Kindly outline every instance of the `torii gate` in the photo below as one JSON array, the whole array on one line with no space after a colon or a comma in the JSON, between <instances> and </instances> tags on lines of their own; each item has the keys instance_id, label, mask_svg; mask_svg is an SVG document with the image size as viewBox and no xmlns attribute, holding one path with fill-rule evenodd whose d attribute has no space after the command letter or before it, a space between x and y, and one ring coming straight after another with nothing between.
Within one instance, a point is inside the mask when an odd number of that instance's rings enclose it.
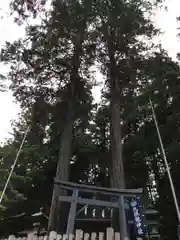
<instances>
[{"instance_id":1,"label":"torii gate","mask_svg":"<svg viewBox=\"0 0 180 240\"><path fill-rule=\"evenodd\" d=\"M111 188L98 187L90 185L80 184L58 180L55 180L55 184L59 186L60 189L73 191L71 196L59 196L59 200L62 202L66 202L71 203L70 208L67 225L66 234L74 233L73 232L76 218L77 204L86 205L97 206L113 208L122 209L126 209L121 207L122 202L122 198L124 202L124 197L129 197L133 198L138 196L142 194L143 190L144 189L113 189L115 188L109 189ZM111 197L115 198L113 200L111 199L107 201L80 197L79 194L81 192L87 193L98 194L103 195L109 198ZM124 226L126 226L126 218L122 220L124 221ZM120 216L120 211L119 213L119 218Z\"/></svg>"}]
</instances>

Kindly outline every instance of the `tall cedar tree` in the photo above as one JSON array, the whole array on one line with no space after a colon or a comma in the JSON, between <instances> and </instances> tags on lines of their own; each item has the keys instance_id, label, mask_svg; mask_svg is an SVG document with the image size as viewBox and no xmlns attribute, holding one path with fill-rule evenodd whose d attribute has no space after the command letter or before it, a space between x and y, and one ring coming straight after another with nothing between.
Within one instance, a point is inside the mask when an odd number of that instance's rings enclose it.
<instances>
[{"instance_id":1,"label":"tall cedar tree","mask_svg":"<svg viewBox=\"0 0 180 240\"><path fill-rule=\"evenodd\" d=\"M62 111L62 117L59 121L61 126L62 131L60 137L60 151L56 175L56 179L69 180L69 167L72 149L72 140L74 123L79 120L80 111L84 116L84 120L80 119L82 126L89 116L91 104L90 83L91 76L88 70L91 59L91 46L88 48L87 39L87 21L89 16L84 15L88 4L82 5L78 2L70 1L64 2L58 1L53 3L53 8L47 20L40 26L29 27L27 30L28 40L30 39L31 46L29 49L29 42L20 40L12 44L7 43L7 49L2 51L2 59L11 63L11 70L9 74L12 80L11 88L13 89L17 100L21 101L21 106L25 109L32 107L32 114L37 111L34 106L38 99L42 96L47 105L50 104L60 106L59 111ZM59 211L56 210L59 208L59 201L57 201L59 191L56 187L54 190L51 210L50 214L49 229L58 230L59 225ZM87 51L87 60L83 57L83 53Z\"/></svg>"},{"instance_id":2,"label":"tall cedar tree","mask_svg":"<svg viewBox=\"0 0 180 240\"><path fill-rule=\"evenodd\" d=\"M141 41L137 38L141 36L152 37L157 33L150 20L144 16L144 12L149 12L150 2L128 2L112 0L110 1L96 1L95 4L97 7L96 14L98 33L101 40L99 46L99 56L103 66L103 72L107 77L107 82L110 90L110 94L111 124L111 146L112 160L110 168L111 168L111 187L120 188L124 188L126 187L125 183L124 168L122 149L121 119L121 107L123 100L123 95L125 90L129 84L136 84L136 71L133 72L131 68L131 62L140 55L140 52L144 50L144 44L140 45ZM123 235L125 227L125 213L123 209L123 199L121 199L122 203L122 207L120 213L120 222L122 238L127 237Z\"/></svg>"},{"instance_id":3,"label":"tall cedar tree","mask_svg":"<svg viewBox=\"0 0 180 240\"><path fill-rule=\"evenodd\" d=\"M79 85L81 84L82 80L83 72L81 72L84 58L84 47L85 39L87 42L87 24L89 19L87 13L86 4L82 4L77 1L67 1L61 2L57 0L52 4L54 4L54 8L52 12L52 17L50 20L53 28L56 27L59 32L58 24L64 24L64 34L59 36L58 35L58 40L65 37L71 42L71 46L72 50L71 54L69 58L69 83L67 95L68 95L66 115L65 117L64 128L61 138L60 145L60 153L58 162L56 175L56 179L60 179L65 181L69 181L69 167L72 148L73 125L75 118L75 110L77 107L77 99L83 101L78 95L78 91L80 91ZM60 226L60 205L58 197L62 194L64 194L62 190L61 191L57 185L54 188L50 213L48 230L54 230L58 231L62 223L62 221Z\"/></svg>"}]
</instances>

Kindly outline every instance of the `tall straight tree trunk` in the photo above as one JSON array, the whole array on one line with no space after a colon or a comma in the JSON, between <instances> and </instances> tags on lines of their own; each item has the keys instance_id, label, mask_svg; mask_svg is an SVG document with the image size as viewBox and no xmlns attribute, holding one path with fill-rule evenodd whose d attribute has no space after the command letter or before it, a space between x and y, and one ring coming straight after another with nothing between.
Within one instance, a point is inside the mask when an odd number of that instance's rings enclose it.
<instances>
[{"instance_id":1,"label":"tall straight tree trunk","mask_svg":"<svg viewBox=\"0 0 180 240\"><path fill-rule=\"evenodd\" d=\"M66 122L64 126L64 130L61 137L60 144L60 150L58 163L56 173L56 179L61 180L67 181L69 178L69 160L71 156L72 137L73 133L73 113L72 104L73 103L69 102L69 108L68 110ZM54 230L58 232L62 226L59 224L61 224L60 219L60 203L58 197L65 194L56 184L54 187L50 212L48 227L48 231Z\"/></svg>"},{"instance_id":2,"label":"tall straight tree trunk","mask_svg":"<svg viewBox=\"0 0 180 240\"><path fill-rule=\"evenodd\" d=\"M70 94L68 102L67 118L64 126L64 130L61 137L60 144L60 153L57 168L56 175L56 179L66 181L70 180L69 179L69 164L71 155L72 141L73 134L74 112L74 104L76 100L75 86L77 81L79 80L79 74L78 72L80 67L82 52L83 54L82 47L84 32L76 36L76 41L74 45L74 53L72 59L71 73L70 86ZM65 219L61 218L61 206L60 202L57 198L61 195L65 195L66 193L57 186L55 185L54 187L51 206L48 227L48 231L54 230L58 232L61 230L66 222ZM66 221L69 218L67 217Z\"/></svg>"},{"instance_id":3,"label":"tall straight tree trunk","mask_svg":"<svg viewBox=\"0 0 180 240\"><path fill-rule=\"evenodd\" d=\"M111 172L112 170L111 178L111 183L112 187L121 188L125 188L124 171L122 153L122 144L121 127L120 120L121 122L120 111L120 97L121 93L120 88L120 79L118 79L117 74L117 70L116 61L114 55L115 52L111 36L109 36L108 43L108 52L110 61L109 70L109 80L110 84L111 100L111 140L112 162Z\"/></svg>"},{"instance_id":4,"label":"tall straight tree trunk","mask_svg":"<svg viewBox=\"0 0 180 240\"><path fill-rule=\"evenodd\" d=\"M125 183L124 170L122 152L122 144L121 127L120 120L121 122L120 111L120 93L121 95L120 86L120 79L118 79L117 74L117 69L115 57L115 52L113 43L112 39L112 35L109 35L108 40L108 53L110 61L109 68L109 77L111 92L111 149L112 155L111 174L110 178L111 180L110 185L111 183L111 187L115 188L124 189L125 187ZM121 238L127 237L127 228L125 219L124 202L123 197L121 197L120 200L119 218L120 230ZM115 219L115 222L117 222L117 219Z\"/></svg>"},{"instance_id":5,"label":"tall straight tree trunk","mask_svg":"<svg viewBox=\"0 0 180 240\"><path fill-rule=\"evenodd\" d=\"M115 188L119 188L123 189L125 188L124 171L123 161L122 152L122 139L121 135L120 116L120 105L119 101L114 97L116 96L112 96L111 105L111 147L112 155L111 182L111 186ZM114 95L115 95L115 91L113 88L112 93Z\"/></svg>"}]
</instances>

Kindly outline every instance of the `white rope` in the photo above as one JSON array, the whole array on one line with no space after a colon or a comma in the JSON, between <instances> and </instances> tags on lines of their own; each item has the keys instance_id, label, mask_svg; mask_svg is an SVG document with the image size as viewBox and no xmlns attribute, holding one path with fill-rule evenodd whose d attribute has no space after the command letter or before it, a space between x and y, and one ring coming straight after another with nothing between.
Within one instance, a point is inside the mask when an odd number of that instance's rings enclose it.
<instances>
[{"instance_id":1,"label":"white rope","mask_svg":"<svg viewBox=\"0 0 180 240\"><path fill-rule=\"evenodd\" d=\"M155 113L151 99L149 99L152 111L153 117L155 124L159 140L162 152L163 157L167 172L169 180L172 193L173 197L176 210L179 223L180 223L180 212L178 203L176 194L174 186L171 175L167 159L165 151L162 140L160 132L157 121Z\"/></svg>"},{"instance_id":2,"label":"white rope","mask_svg":"<svg viewBox=\"0 0 180 240\"><path fill-rule=\"evenodd\" d=\"M76 216L80 213L87 207L90 206L88 204L86 205L80 209L76 212ZM91 198L94 200L97 198L95 197Z\"/></svg>"},{"instance_id":3,"label":"white rope","mask_svg":"<svg viewBox=\"0 0 180 240\"><path fill-rule=\"evenodd\" d=\"M16 157L10 172L7 180L2 193L0 199L0 204L1 204L5 194L7 188L12 175L14 170L20 154L25 141L29 130L29 127L28 127L25 133L19 149L17 153Z\"/></svg>"}]
</instances>

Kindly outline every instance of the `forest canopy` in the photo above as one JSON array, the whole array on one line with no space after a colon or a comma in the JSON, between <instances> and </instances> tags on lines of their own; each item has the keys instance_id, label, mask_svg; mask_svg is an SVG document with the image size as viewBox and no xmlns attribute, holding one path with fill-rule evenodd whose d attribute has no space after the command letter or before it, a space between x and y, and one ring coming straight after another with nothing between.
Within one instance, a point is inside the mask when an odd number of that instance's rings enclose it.
<instances>
[{"instance_id":1,"label":"forest canopy","mask_svg":"<svg viewBox=\"0 0 180 240\"><path fill-rule=\"evenodd\" d=\"M160 32L154 25L151 18L154 8L164 4L163 1L138 0L134 1L104 0L54 0L47 9L45 1L37 5L24 1L15 0L11 2L10 9L16 17L15 22L25 25L29 18L42 18L37 24L26 24L26 35L12 43L8 42L1 50L1 63L9 65L10 69L6 76L0 76L0 92L2 79L6 84L7 79L11 81L10 88L16 100L21 105L21 113L19 119L13 123L13 138L5 143L0 150L0 185L4 186L12 164L23 139L25 131L29 127L29 131L11 180L0 208L0 236L20 231L31 226L30 216L42 208L47 215L53 217L49 224L49 229L56 229L60 220L56 210L60 207L56 201L50 201L60 193L53 186L54 177L61 180L93 184L108 187L125 188L143 188L149 201L159 212L160 231L162 238L175 239L176 235L177 218L170 188L153 119L149 98L152 99L156 115L177 194L179 201L180 195L178 176L180 171L179 149L180 135L180 112L179 108L180 94L180 77L179 58L175 61L170 58L168 54L163 48L152 41ZM95 102L92 90L99 81L93 71L94 67L101 74L103 79L100 104ZM8 220L8 218L25 212L26 220ZM48 223L45 219L42 224L47 229Z\"/></svg>"}]
</instances>

